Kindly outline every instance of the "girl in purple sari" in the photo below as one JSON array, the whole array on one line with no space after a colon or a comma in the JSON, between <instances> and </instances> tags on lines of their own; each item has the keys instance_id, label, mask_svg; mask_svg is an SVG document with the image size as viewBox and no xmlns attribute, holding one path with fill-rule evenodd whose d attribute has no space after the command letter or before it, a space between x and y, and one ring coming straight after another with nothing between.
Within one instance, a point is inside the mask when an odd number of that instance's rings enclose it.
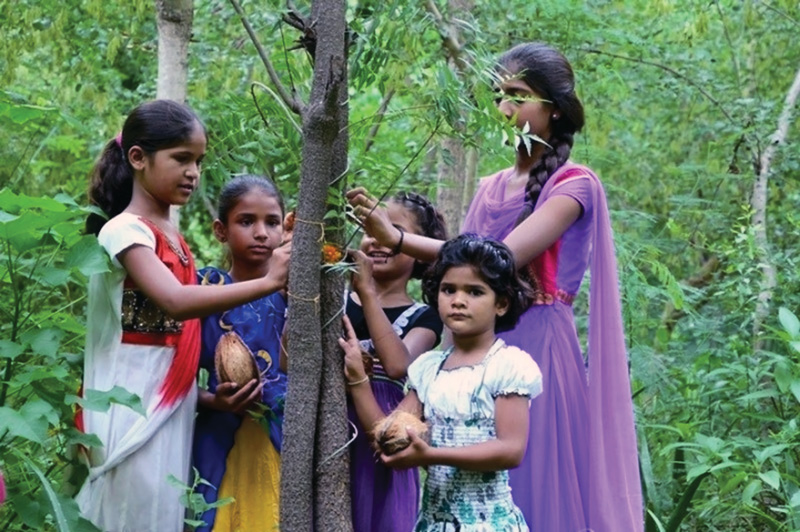
<instances>
[{"instance_id":1,"label":"girl in purple sari","mask_svg":"<svg viewBox=\"0 0 800 532\"><path fill-rule=\"evenodd\" d=\"M509 473L514 501L521 509L533 532L641 532L644 521L630 389L613 240L603 187L591 169L568 161L575 133L584 126L583 107L574 90L572 67L561 53L542 43L527 43L511 49L498 60L498 109L520 129L514 166L482 180L461 229L501 239L513 250L518 266L527 266L538 292L537 300L512 330L500 335L506 342L531 354L542 370L544 393L531 407L529 446L522 464ZM405 253L422 258L431 257L442 243L400 233L387 224L381 209L370 212L375 202L362 189L349 192L349 200L372 234L387 246L398 246ZM588 354L584 358L576 330L572 305L588 268L590 273Z\"/></svg>"}]
</instances>

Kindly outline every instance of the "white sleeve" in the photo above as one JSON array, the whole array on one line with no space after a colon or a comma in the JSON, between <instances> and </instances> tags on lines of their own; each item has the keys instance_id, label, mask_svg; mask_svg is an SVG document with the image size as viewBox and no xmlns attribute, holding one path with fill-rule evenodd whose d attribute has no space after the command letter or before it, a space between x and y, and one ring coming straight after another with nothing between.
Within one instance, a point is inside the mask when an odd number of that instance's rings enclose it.
<instances>
[{"instance_id":1,"label":"white sleeve","mask_svg":"<svg viewBox=\"0 0 800 532\"><path fill-rule=\"evenodd\" d=\"M520 395L532 398L543 392L542 374L537 364L528 353L512 346L507 346L491 360L487 372L486 380L490 391L493 398L506 395Z\"/></svg>"},{"instance_id":2,"label":"white sleeve","mask_svg":"<svg viewBox=\"0 0 800 532\"><path fill-rule=\"evenodd\" d=\"M156 241L152 231L138 216L126 213L122 213L108 221L102 228L98 236L98 241L110 256L115 267L122 268L117 255L133 246L142 245L154 250Z\"/></svg>"}]
</instances>

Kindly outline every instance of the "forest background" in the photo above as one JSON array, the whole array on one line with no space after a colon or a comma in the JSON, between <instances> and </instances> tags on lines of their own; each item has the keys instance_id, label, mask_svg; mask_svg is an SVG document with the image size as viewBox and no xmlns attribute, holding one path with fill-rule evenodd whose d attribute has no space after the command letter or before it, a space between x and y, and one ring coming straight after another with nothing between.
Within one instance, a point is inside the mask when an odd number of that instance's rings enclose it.
<instances>
[{"instance_id":1,"label":"forest background","mask_svg":"<svg viewBox=\"0 0 800 532\"><path fill-rule=\"evenodd\" d=\"M347 2L350 128L347 185L362 184L377 194L414 189L452 206L451 219L457 219L475 179L511 164L486 73L496 55L517 43L540 39L562 50L573 64L588 124L577 138L572 158L592 166L605 182L615 232L649 530L800 531L800 364L800 273L796 251L800 234L800 155L795 104L800 85L800 10L795 0L753 1L451 1L351 0ZM91 530L70 499L75 482L71 451L76 443L93 444L95 440L72 429L72 407L106 408L111 400L138 407L124 390L77 399L85 331L86 278L108 266L92 237L82 235L88 174L102 146L117 134L127 113L138 103L155 97L158 62L155 7L150 1L0 0L0 419L0 463L8 488L8 501L0 510L0 530ZM181 226L200 265L221 264L223 253L210 231L217 191L231 175L244 172L270 175L293 206L298 195L302 142L300 121L281 101L233 6L224 0L195 0L186 100L206 122L210 138L201 187L181 214ZM268 0L243 3L248 19L284 84L306 98L311 90L311 61L296 41L300 34L282 19L288 6Z\"/></svg>"}]
</instances>

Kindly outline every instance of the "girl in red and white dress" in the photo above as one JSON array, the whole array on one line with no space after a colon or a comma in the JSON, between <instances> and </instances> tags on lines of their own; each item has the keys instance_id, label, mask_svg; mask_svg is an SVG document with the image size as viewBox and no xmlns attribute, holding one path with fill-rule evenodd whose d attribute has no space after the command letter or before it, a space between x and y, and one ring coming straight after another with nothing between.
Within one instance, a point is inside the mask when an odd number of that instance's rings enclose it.
<instances>
[{"instance_id":1,"label":"girl in red and white dress","mask_svg":"<svg viewBox=\"0 0 800 532\"><path fill-rule=\"evenodd\" d=\"M107 215L108 221L99 215L91 215L86 229L96 235L112 260L110 271L92 276L89 287L88 324L83 387L85 394L121 387L141 398L144 415L128 407L114 404L106 411L83 410L76 421L86 432L96 434L103 446L88 449L89 476L77 498L83 515L104 531L183 531L185 509L180 502L180 489L169 484L170 475L188 485L197 390L195 383L200 347L199 317L231 308L285 288L290 246L275 247L267 276L226 286L198 286L191 252L170 217L171 206L186 204L199 183L201 162L206 152L207 138L205 128L193 111L179 103L158 99L138 106L127 118L120 135L106 145L93 173L89 199ZM260 393L260 384L254 379L239 389L231 390L229 400L255 399Z\"/></svg>"}]
</instances>

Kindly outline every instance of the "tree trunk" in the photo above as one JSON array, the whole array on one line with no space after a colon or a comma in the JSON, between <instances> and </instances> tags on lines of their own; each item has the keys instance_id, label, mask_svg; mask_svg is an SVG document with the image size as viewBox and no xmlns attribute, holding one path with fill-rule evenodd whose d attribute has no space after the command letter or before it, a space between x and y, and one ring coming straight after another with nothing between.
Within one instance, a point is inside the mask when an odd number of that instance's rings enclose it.
<instances>
[{"instance_id":1,"label":"tree trunk","mask_svg":"<svg viewBox=\"0 0 800 532\"><path fill-rule=\"evenodd\" d=\"M300 189L290 269L288 333L290 376L285 415L281 493L281 529L289 532L317 530L350 530L349 475L346 444L349 434L346 413L342 356L337 341L341 329L340 318L342 303L343 279L329 276L322 280L320 264L322 242L336 236L335 229L323 226L328 189L333 180L345 171L347 158L347 88L345 44L345 6L343 0L316 0L312 7L313 28L316 33L314 76L310 98L302 113L303 142Z\"/></svg>"},{"instance_id":2,"label":"tree trunk","mask_svg":"<svg viewBox=\"0 0 800 532\"><path fill-rule=\"evenodd\" d=\"M192 31L193 15L193 0L156 0L155 4L157 16L158 38L158 72L156 96L159 99L167 99L185 103L187 92L188 66L188 46ZM170 210L170 217L173 223L178 227L180 216L178 206L173 206Z\"/></svg>"},{"instance_id":3,"label":"tree trunk","mask_svg":"<svg viewBox=\"0 0 800 532\"><path fill-rule=\"evenodd\" d=\"M157 23L158 31L158 76L156 97L160 99L168 99L184 103L186 99L188 72L188 46L192 31L193 13L193 0L156 0Z\"/></svg>"},{"instance_id":4,"label":"tree trunk","mask_svg":"<svg viewBox=\"0 0 800 532\"><path fill-rule=\"evenodd\" d=\"M337 340L341 337L345 279L343 275L326 272L322 279L322 339L323 373L316 435L315 506L315 529L319 532L333 530L347 532L352 529L350 490L349 448L350 428L347 417L347 403L343 367L343 354ZM349 123L346 19L345 14L346 7L344 0L318 0L313 4L311 19L318 22L316 57L316 64L329 63L327 83L339 85L333 91L337 96L333 116L336 122L336 136L333 142L330 168L327 174L327 185L343 192L344 177L348 166ZM344 239L344 215L339 217L341 225L331 225L327 230L327 240L343 245ZM342 205L329 205L328 209L337 209Z\"/></svg>"},{"instance_id":5,"label":"tree trunk","mask_svg":"<svg viewBox=\"0 0 800 532\"><path fill-rule=\"evenodd\" d=\"M792 85L786 95L783 108L778 120L778 125L767 146L756 163L756 177L754 183L751 204L753 211L752 223L755 231L754 239L763 275L755 309L753 331L755 352L760 351L764 345L761 330L764 322L769 313L773 290L777 284L777 274L771 253L767 228L768 184L771 173L771 164L777 147L785 142L795 104L800 94L800 70L798 70Z\"/></svg>"},{"instance_id":6,"label":"tree trunk","mask_svg":"<svg viewBox=\"0 0 800 532\"><path fill-rule=\"evenodd\" d=\"M473 148L465 148L462 140L456 136L444 140L440 146L440 154L437 172L437 193L436 204L445 219L449 236L456 236L460 231L460 226L474 193L477 176L477 151ZM442 46L446 54L448 62L459 78L463 78L469 66L465 55L462 51L457 27L446 21L433 0L427 0L425 6L438 26L442 41ZM448 5L451 12L469 12L474 8L472 0L449 0Z\"/></svg>"},{"instance_id":7,"label":"tree trunk","mask_svg":"<svg viewBox=\"0 0 800 532\"><path fill-rule=\"evenodd\" d=\"M443 214L447 227L448 234L451 238L459 233L461 224L474 194L477 177L477 151L473 149L465 149L462 140L454 137L442 140L439 150L440 154L437 167L437 210Z\"/></svg>"}]
</instances>

